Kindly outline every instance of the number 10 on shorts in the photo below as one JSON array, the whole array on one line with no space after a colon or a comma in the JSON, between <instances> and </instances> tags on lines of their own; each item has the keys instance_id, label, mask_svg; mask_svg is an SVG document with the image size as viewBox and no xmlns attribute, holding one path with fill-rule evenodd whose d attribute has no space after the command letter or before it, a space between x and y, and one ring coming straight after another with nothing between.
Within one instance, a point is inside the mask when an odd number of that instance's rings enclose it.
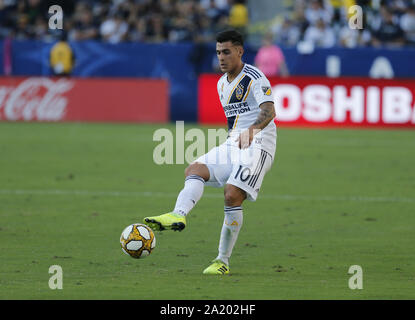
<instances>
[{"instance_id":1,"label":"number 10 on shorts","mask_svg":"<svg viewBox=\"0 0 415 320\"><path fill-rule=\"evenodd\" d=\"M243 168L242 165L240 165L238 170L235 175L234 179L238 179L238 175L239 177L239 179L243 182L245 182L250 178L251 174L251 170L248 168L247 167Z\"/></svg>"}]
</instances>

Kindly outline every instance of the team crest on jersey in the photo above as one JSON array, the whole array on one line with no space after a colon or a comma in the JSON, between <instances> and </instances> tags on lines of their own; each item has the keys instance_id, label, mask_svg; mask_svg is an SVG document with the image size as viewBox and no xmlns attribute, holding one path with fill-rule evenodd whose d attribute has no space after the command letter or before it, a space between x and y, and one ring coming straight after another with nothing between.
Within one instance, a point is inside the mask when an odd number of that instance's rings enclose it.
<instances>
[{"instance_id":1,"label":"team crest on jersey","mask_svg":"<svg viewBox=\"0 0 415 320\"><path fill-rule=\"evenodd\" d=\"M262 90L264 94L265 95L270 96L271 94L271 88L266 86L264 87L263 85Z\"/></svg>"},{"instance_id":2,"label":"team crest on jersey","mask_svg":"<svg viewBox=\"0 0 415 320\"><path fill-rule=\"evenodd\" d=\"M222 83L221 88L221 92L223 92L224 87L224 83Z\"/></svg>"},{"instance_id":3,"label":"team crest on jersey","mask_svg":"<svg viewBox=\"0 0 415 320\"><path fill-rule=\"evenodd\" d=\"M237 86L235 94L236 94L236 98L239 100L241 100L243 96L244 92L244 88L242 84L238 84L238 86Z\"/></svg>"},{"instance_id":4,"label":"team crest on jersey","mask_svg":"<svg viewBox=\"0 0 415 320\"><path fill-rule=\"evenodd\" d=\"M251 78L248 76L244 76L238 83L236 87L233 90L229 98L228 103L229 104L240 102L241 102L243 98L247 92L247 87L248 89L251 82Z\"/></svg>"}]
</instances>

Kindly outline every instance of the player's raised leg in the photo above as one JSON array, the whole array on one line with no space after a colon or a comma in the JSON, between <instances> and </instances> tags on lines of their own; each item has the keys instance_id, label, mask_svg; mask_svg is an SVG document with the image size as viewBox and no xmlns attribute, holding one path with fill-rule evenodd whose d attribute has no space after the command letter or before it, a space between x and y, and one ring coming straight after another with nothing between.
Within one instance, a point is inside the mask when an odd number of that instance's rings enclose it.
<instances>
[{"instance_id":1,"label":"player's raised leg","mask_svg":"<svg viewBox=\"0 0 415 320\"><path fill-rule=\"evenodd\" d=\"M212 264L203 271L204 274L215 274L220 275L229 273L229 260L238 237L243 221L243 215L242 204L246 197L245 191L231 184L226 184L224 191L225 200L224 215L225 215L220 237L219 246L219 253L215 260L212 261Z\"/></svg>"},{"instance_id":2,"label":"player's raised leg","mask_svg":"<svg viewBox=\"0 0 415 320\"><path fill-rule=\"evenodd\" d=\"M205 181L209 181L209 170L205 164L197 163L192 163L186 168L185 173L186 178L185 179L184 187L179 194L173 211L159 216L147 217L144 218L144 223L154 230L167 230L182 231L186 226L186 217L203 195Z\"/></svg>"}]
</instances>

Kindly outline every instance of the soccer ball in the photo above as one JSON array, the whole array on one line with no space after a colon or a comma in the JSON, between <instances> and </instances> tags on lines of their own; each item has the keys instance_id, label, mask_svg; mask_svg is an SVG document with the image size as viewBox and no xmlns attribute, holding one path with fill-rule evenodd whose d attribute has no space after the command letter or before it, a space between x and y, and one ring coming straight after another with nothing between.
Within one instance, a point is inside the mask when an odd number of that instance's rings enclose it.
<instances>
[{"instance_id":1,"label":"soccer ball","mask_svg":"<svg viewBox=\"0 0 415 320\"><path fill-rule=\"evenodd\" d=\"M120 239L121 247L124 253L134 258L142 258L148 256L152 251L155 247L156 243L156 239L154 233L151 228L143 224L136 223L129 226L125 228L121 235Z\"/></svg>"}]
</instances>

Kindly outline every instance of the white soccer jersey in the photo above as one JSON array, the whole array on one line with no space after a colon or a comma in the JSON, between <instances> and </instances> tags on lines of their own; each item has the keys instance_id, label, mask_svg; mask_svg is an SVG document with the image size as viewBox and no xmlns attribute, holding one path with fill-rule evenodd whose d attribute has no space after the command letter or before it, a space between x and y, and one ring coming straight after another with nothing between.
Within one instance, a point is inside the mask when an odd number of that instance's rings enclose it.
<instances>
[{"instance_id":1,"label":"white soccer jersey","mask_svg":"<svg viewBox=\"0 0 415 320\"><path fill-rule=\"evenodd\" d=\"M245 63L241 72L232 82L228 82L226 73L219 79L217 87L220 100L222 104L228 123L228 129L230 133L230 139L244 130L249 128L256 120L261 110L259 107L262 103L274 101L269 80L266 77L260 70L253 66ZM268 152L274 157L276 146L276 126L273 120L261 131L261 148Z\"/></svg>"}]
</instances>

